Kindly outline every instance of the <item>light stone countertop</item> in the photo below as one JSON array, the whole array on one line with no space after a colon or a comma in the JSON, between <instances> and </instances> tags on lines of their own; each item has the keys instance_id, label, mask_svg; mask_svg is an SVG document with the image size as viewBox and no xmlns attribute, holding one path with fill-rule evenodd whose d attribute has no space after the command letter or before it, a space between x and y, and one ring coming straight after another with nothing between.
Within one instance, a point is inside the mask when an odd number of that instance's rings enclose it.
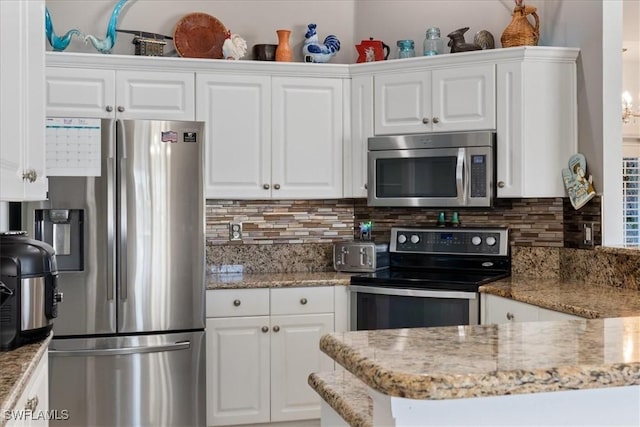
<instances>
[{"instance_id":1,"label":"light stone countertop","mask_svg":"<svg viewBox=\"0 0 640 427\"><path fill-rule=\"evenodd\" d=\"M616 288L611 286L580 283L553 279L540 279L528 277L516 277L512 276L480 287L480 292L504 297L529 304L586 318L604 318L634 316L640 316L640 291Z\"/></svg>"},{"instance_id":2,"label":"light stone countertop","mask_svg":"<svg viewBox=\"0 0 640 427\"><path fill-rule=\"evenodd\" d=\"M0 352L0 426L5 426L6 420L4 414L13 409L18 399L24 390L42 357L44 355L52 337L51 333L44 340L34 343L25 345L10 351Z\"/></svg>"},{"instance_id":3,"label":"light stone countertop","mask_svg":"<svg viewBox=\"0 0 640 427\"><path fill-rule=\"evenodd\" d=\"M321 350L338 362L368 386L386 395L418 399L452 399L611 387L640 385L640 317L594 319L446 327L360 331L326 334L320 341Z\"/></svg>"},{"instance_id":4,"label":"light stone countertop","mask_svg":"<svg viewBox=\"0 0 640 427\"><path fill-rule=\"evenodd\" d=\"M315 286L332 286L337 285L348 286L353 273L340 273L332 271L328 272L307 272L285 273L222 273L210 274L206 276L206 290L221 289L260 288L269 288Z\"/></svg>"},{"instance_id":5,"label":"light stone countertop","mask_svg":"<svg viewBox=\"0 0 640 427\"><path fill-rule=\"evenodd\" d=\"M309 376L308 381L309 385L345 420L353 427L373 427L372 413L373 411L373 404L372 400L369 396L367 388L363 382L359 380L346 370L329 372L313 373Z\"/></svg>"}]
</instances>

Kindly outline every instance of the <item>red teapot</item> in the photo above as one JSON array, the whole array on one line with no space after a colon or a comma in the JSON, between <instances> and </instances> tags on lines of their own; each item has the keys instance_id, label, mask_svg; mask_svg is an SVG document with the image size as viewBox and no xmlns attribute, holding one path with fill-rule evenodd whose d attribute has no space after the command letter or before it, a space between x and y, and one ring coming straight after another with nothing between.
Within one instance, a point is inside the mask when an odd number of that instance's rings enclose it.
<instances>
[{"instance_id":1,"label":"red teapot","mask_svg":"<svg viewBox=\"0 0 640 427\"><path fill-rule=\"evenodd\" d=\"M358 56L357 63L378 61L385 60L388 58L390 51L390 47L380 40L374 40L371 36L369 40L362 40L361 43L355 46L358 52Z\"/></svg>"}]
</instances>

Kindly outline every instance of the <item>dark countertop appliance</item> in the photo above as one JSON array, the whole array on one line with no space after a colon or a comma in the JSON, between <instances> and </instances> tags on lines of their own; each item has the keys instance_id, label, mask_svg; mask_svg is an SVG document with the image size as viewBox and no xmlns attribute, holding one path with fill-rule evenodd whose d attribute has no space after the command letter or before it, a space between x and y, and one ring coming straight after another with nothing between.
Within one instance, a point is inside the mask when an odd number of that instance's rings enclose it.
<instances>
[{"instance_id":1,"label":"dark countertop appliance","mask_svg":"<svg viewBox=\"0 0 640 427\"><path fill-rule=\"evenodd\" d=\"M58 273L54 249L46 243L28 238L25 232L0 232L0 350L7 351L44 338L48 335L53 327L53 322L57 315L57 303L62 300L62 294L57 292Z\"/></svg>"},{"instance_id":2,"label":"dark countertop appliance","mask_svg":"<svg viewBox=\"0 0 640 427\"><path fill-rule=\"evenodd\" d=\"M482 285L510 275L511 263L508 240L508 230L504 228L436 228L392 228L390 246L390 264L388 268L369 273L352 276L349 289L351 294L351 330L358 330L479 324L480 302L478 288Z\"/></svg>"}]
</instances>

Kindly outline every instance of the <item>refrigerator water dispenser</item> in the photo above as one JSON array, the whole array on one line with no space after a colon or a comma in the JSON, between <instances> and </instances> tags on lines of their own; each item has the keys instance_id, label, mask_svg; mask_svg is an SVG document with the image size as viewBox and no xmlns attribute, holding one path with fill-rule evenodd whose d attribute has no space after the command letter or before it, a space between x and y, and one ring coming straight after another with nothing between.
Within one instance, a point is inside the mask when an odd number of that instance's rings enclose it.
<instances>
[{"instance_id":1,"label":"refrigerator water dispenser","mask_svg":"<svg viewBox=\"0 0 640 427\"><path fill-rule=\"evenodd\" d=\"M35 238L49 244L54 248L57 259L58 267L58 271L81 271L84 269L83 242L83 209L39 209L35 211Z\"/></svg>"}]
</instances>

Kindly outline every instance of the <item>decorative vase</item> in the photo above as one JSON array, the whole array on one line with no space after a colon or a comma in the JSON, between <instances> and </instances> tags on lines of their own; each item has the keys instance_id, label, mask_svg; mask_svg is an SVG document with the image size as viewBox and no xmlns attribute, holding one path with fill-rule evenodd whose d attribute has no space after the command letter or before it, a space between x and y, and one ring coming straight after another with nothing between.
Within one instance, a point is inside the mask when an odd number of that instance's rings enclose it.
<instances>
[{"instance_id":1,"label":"decorative vase","mask_svg":"<svg viewBox=\"0 0 640 427\"><path fill-rule=\"evenodd\" d=\"M505 29L501 37L502 47L527 46L537 46L539 38L539 19L535 7L526 5L518 4L514 9L511 23ZM535 28L530 22L527 17L530 13L534 17L535 23Z\"/></svg>"},{"instance_id":2,"label":"decorative vase","mask_svg":"<svg viewBox=\"0 0 640 427\"><path fill-rule=\"evenodd\" d=\"M289 38L292 31L288 30L281 29L276 31L278 38L278 45L276 49L275 56L276 61L283 62L292 62L292 53L291 48L289 42Z\"/></svg>"}]
</instances>

